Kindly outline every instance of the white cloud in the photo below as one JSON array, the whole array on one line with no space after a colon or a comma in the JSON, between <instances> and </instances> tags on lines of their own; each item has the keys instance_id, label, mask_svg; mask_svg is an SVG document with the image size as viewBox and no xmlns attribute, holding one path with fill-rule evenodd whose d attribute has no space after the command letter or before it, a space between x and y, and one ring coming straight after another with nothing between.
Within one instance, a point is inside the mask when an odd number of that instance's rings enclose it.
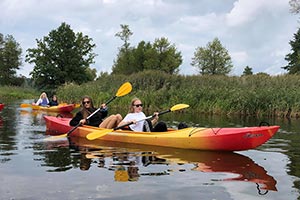
<instances>
[{"instance_id":1,"label":"white cloud","mask_svg":"<svg viewBox=\"0 0 300 200\"><path fill-rule=\"evenodd\" d=\"M245 64L248 58L248 56L247 52L241 51L243 52L234 52L230 53L232 60L239 64Z\"/></svg>"},{"instance_id":2,"label":"white cloud","mask_svg":"<svg viewBox=\"0 0 300 200\"><path fill-rule=\"evenodd\" d=\"M226 16L227 24L230 26L236 26L240 25L256 20L264 13L265 15L265 12L269 12L269 14L275 13L286 8L287 8L288 3L287 1L261 0L239 0L235 2L234 1L234 6L232 10Z\"/></svg>"},{"instance_id":3,"label":"white cloud","mask_svg":"<svg viewBox=\"0 0 300 200\"><path fill-rule=\"evenodd\" d=\"M52 30L58 28L62 22L67 22L75 32L82 32L92 38L97 47L95 51L98 55L95 59L95 66L98 72L103 71L111 72L111 67L122 42L119 38L115 37L115 33L120 31L120 24L128 24L133 34L129 42L135 46L142 40L153 42L155 38L165 37L181 51L184 60L179 72L185 74L193 74L197 71L190 65L195 49L200 46L205 46L217 36L228 51L232 57L235 68L233 73L238 75L242 73L243 68L248 65L258 72L268 72L272 74L282 73L281 67L286 64L284 57L290 51L289 43L299 26L297 22L298 17L289 13L288 0L228 0L224 1L196 0L183 1L179 0L124 0L120 1L112 0L78 0L74 1L68 0L28 0L24 1L16 0L1 0L0 5L1 10L0 17L0 33L13 35L22 48L25 56L27 48L32 48L36 46L35 39L40 39L48 34ZM25 63L20 72L27 76L34 66Z\"/></svg>"}]
</instances>

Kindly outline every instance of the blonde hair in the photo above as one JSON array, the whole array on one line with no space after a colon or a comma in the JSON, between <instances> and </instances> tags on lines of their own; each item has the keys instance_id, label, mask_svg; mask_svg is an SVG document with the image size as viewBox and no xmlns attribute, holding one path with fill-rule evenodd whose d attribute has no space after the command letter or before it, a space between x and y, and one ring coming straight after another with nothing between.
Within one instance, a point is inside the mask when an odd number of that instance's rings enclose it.
<instances>
[{"instance_id":1,"label":"blonde hair","mask_svg":"<svg viewBox=\"0 0 300 200\"><path fill-rule=\"evenodd\" d=\"M41 92L40 99L47 98L47 95L44 91L42 94Z\"/></svg>"},{"instance_id":2,"label":"blonde hair","mask_svg":"<svg viewBox=\"0 0 300 200\"><path fill-rule=\"evenodd\" d=\"M142 101L138 98L136 97L132 99L131 102L130 106L129 107L129 113L134 113L134 103L139 100L140 101Z\"/></svg>"}]
</instances>

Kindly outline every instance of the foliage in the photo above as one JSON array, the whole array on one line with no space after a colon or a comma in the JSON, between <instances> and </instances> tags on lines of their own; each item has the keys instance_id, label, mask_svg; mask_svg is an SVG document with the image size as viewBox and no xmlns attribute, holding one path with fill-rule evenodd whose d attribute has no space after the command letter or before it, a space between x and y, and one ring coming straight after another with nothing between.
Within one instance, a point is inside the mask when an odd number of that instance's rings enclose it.
<instances>
[{"instance_id":1,"label":"foliage","mask_svg":"<svg viewBox=\"0 0 300 200\"><path fill-rule=\"evenodd\" d=\"M294 40L291 40L289 43L291 46L292 53L287 54L285 58L288 62L288 65L282 68L286 70L287 70L289 74L300 74L300 27L295 35L294 33Z\"/></svg>"},{"instance_id":2,"label":"foliage","mask_svg":"<svg viewBox=\"0 0 300 200\"><path fill-rule=\"evenodd\" d=\"M229 73L233 67L230 55L225 47L223 47L219 39L215 38L213 41L208 43L206 47L197 47L193 57L191 65L199 69L199 73L203 75L225 75Z\"/></svg>"},{"instance_id":3,"label":"foliage","mask_svg":"<svg viewBox=\"0 0 300 200\"><path fill-rule=\"evenodd\" d=\"M145 112L150 112L157 110L163 110L173 105L180 103L185 103L190 105L188 112L224 114L253 115L282 116L287 115L291 109L290 116L295 116L300 114L300 80L300 75L291 75L271 76L264 74L259 74L239 77L235 76L230 77L226 76L195 75L191 76L173 75L156 71L145 71L129 75L104 75L100 77L94 82L84 84L80 86L72 84L68 84L59 88L58 93L59 97L70 102L80 102L82 96L87 95L91 95L98 106L113 96L122 83L127 81L131 82L133 89L131 93L123 97L118 98L114 103L110 104L110 107L121 108L127 108L131 99L135 97L141 98L144 104Z\"/></svg>"},{"instance_id":4,"label":"foliage","mask_svg":"<svg viewBox=\"0 0 300 200\"><path fill-rule=\"evenodd\" d=\"M39 92L38 92L32 88L28 87L24 87L6 86L0 86L0 100L5 99L30 99L37 98L39 94Z\"/></svg>"},{"instance_id":5,"label":"foliage","mask_svg":"<svg viewBox=\"0 0 300 200\"><path fill-rule=\"evenodd\" d=\"M253 75L252 68L248 66L246 66L243 72L242 76L251 75Z\"/></svg>"},{"instance_id":6,"label":"foliage","mask_svg":"<svg viewBox=\"0 0 300 200\"><path fill-rule=\"evenodd\" d=\"M26 61L35 64L33 71L30 73L38 88L45 90L52 90L67 82L72 82L80 84L93 80L96 76L95 71L89 69L90 64L94 63L94 57L97 55L92 52L96 45L92 43L92 39L87 36L85 36L81 33L74 33L70 26L63 22L56 30L52 30L49 35L40 40L36 40L37 44L37 48L32 48L27 50Z\"/></svg>"},{"instance_id":7,"label":"foliage","mask_svg":"<svg viewBox=\"0 0 300 200\"><path fill-rule=\"evenodd\" d=\"M114 64L112 67L112 73L115 74L129 74L133 73L134 69L132 66L132 58L131 60L132 52L131 54L132 48L131 49L130 46L129 39L131 35L133 35L128 25L121 24L121 31L115 34L115 36L120 38L125 43L119 49L119 53L117 54L117 58L114 62Z\"/></svg>"},{"instance_id":8,"label":"foliage","mask_svg":"<svg viewBox=\"0 0 300 200\"><path fill-rule=\"evenodd\" d=\"M149 42L142 41L135 47L130 47L129 38L132 34L127 25L121 25L123 30L115 35L119 37L124 41L124 45L120 49L116 59L112 68L112 74L125 74L127 75L143 71L144 70L159 70L171 74L177 74L179 70L178 69L182 62L181 52L178 52L176 46L168 41L168 39L163 37L155 39L154 43L152 44Z\"/></svg>"},{"instance_id":9,"label":"foliage","mask_svg":"<svg viewBox=\"0 0 300 200\"><path fill-rule=\"evenodd\" d=\"M20 46L16 41L12 35L8 35L4 37L0 32L0 72L1 70L0 77L0 84L3 85L20 85L22 84L24 80L16 76L16 70L20 69L20 67L22 63L21 58L22 50Z\"/></svg>"},{"instance_id":10,"label":"foliage","mask_svg":"<svg viewBox=\"0 0 300 200\"><path fill-rule=\"evenodd\" d=\"M300 1L298 0L290 0L289 3L291 7L290 10L292 13L298 14L300 11Z\"/></svg>"}]
</instances>

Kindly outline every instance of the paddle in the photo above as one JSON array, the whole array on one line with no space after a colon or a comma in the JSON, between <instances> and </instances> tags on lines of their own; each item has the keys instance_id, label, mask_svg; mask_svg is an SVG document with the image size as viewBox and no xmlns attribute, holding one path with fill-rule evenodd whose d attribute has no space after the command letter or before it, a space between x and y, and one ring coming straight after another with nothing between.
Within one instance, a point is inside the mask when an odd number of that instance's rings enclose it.
<instances>
[{"instance_id":1,"label":"paddle","mask_svg":"<svg viewBox=\"0 0 300 200\"><path fill-rule=\"evenodd\" d=\"M25 108L33 106L30 104L26 104L24 103L20 105L21 108Z\"/></svg>"},{"instance_id":2,"label":"paddle","mask_svg":"<svg viewBox=\"0 0 300 200\"><path fill-rule=\"evenodd\" d=\"M26 103L20 105L21 108L31 108L37 110L38 110L42 107L38 105L24 104Z\"/></svg>"},{"instance_id":3,"label":"paddle","mask_svg":"<svg viewBox=\"0 0 300 200\"><path fill-rule=\"evenodd\" d=\"M115 96L108 100L105 104L107 105L117 97L120 97L126 95L131 92L132 88L132 85L128 82L126 82L119 88ZM67 137L78 127L82 124L79 123L66 133L61 135L53 136L50 138L55 139ZM98 112L101 108L99 108L87 117L87 120L91 118L94 114Z\"/></svg>"},{"instance_id":4,"label":"paddle","mask_svg":"<svg viewBox=\"0 0 300 200\"><path fill-rule=\"evenodd\" d=\"M115 130L120 129L122 128L130 125L134 123L132 122L116 127L113 129L97 130L90 133L85 137L89 140L93 140L106 135L107 134ZM187 108L190 106L186 104L178 104L176 105L175 105L168 110L164 111L158 113L158 115L161 115L169 112L178 110L182 109ZM138 120L137 122L142 121L148 119L154 118L155 116L154 114L143 119Z\"/></svg>"}]
</instances>

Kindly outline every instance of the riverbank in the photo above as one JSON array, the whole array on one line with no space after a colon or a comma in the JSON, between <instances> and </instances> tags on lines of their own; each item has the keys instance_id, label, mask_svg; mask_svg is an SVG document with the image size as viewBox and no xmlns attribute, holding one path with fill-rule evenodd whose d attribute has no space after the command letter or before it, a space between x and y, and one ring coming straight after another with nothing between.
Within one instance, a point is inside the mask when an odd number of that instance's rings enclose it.
<instances>
[{"instance_id":1,"label":"riverbank","mask_svg":"<svg viewBox=\"0 0 300 200\"><path fill-rule=\"evenodd\" d=\"M109 106L126 108L133 97L139 97L143 101L145 109L156 110L162 110L176 104L181 103L189 104L193 112L215 114L219 114L249 116L288 117L300 117L300 75L289 75L271 76L264 74L245 76L240 77L236 76L206 76L196 75L192 76L174 75L170 75L153 71L148 71L134 74L129 76L117 75L104 75L100 77L95 81L81 85L68 84L58 89L57 93L61 98L67 102L75 102L80 103L82 95L90 95L98 106L109 99L116 93L116 91L124 82L129 81L132 85L133 89L131 93L117 100Z\"/></svg>"}]
</instances>

